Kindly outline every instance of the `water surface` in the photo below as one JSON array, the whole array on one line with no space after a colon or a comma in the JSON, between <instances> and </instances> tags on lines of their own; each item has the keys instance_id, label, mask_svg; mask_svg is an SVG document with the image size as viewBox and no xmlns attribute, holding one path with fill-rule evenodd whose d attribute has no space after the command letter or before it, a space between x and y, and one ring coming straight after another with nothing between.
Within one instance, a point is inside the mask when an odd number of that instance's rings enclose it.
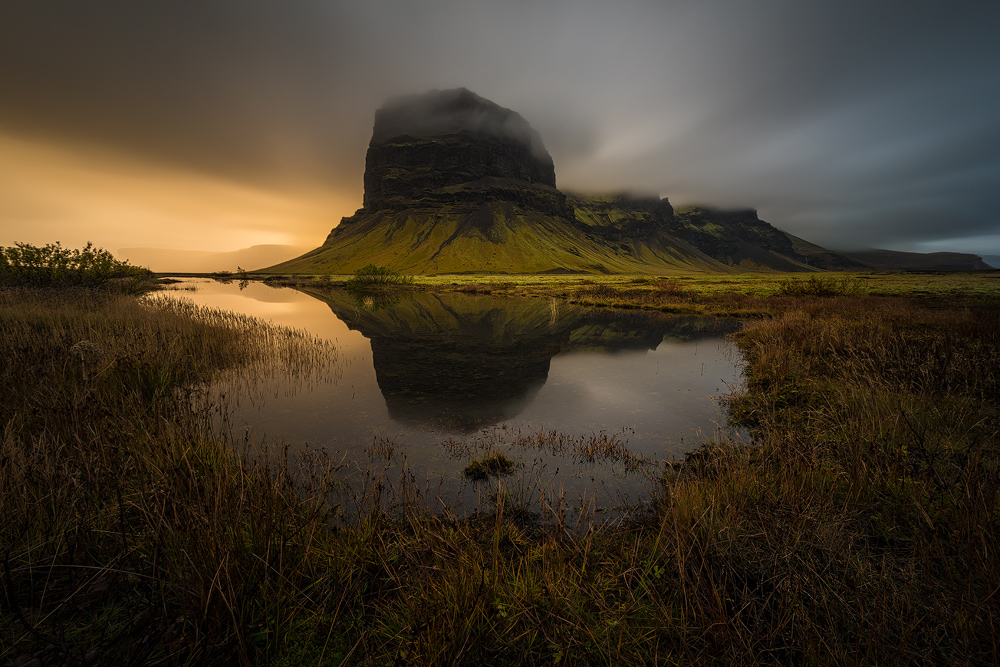
<instances>
[{"instance_id":1,"label":"water surface","mask_svg":"<svg viewBox=\"0 0 1000 667\"><path fill-rule=\"evenodd\" d=\"M629 449L653 462L672 458L713 436L725 421L717 402L739 381L738 359L725 334L738 326L733 320L587 308L553 300L416 292L394 299L358 299L342 290L301 290L209 281L185 281L197 290L178 293L198 304L227 309L302 329L336 342L340 361L335 375L303 386L277 379L266 389L236 402L229 417L231 426L273 443L286 443L291 449L322 448L353 461L364 461L375 442L391 442L395 458L405 457L408 468L418 476L459 484L467 460L442 442L486 442L501 448L518 434L555 430L582 437L603 432L626 443ZM646 477L619 463L586 465L566 454L519 450L511 454L527 467L542 468L565 489L597 484L636 491Z\"/></svg>"}]
</instances>

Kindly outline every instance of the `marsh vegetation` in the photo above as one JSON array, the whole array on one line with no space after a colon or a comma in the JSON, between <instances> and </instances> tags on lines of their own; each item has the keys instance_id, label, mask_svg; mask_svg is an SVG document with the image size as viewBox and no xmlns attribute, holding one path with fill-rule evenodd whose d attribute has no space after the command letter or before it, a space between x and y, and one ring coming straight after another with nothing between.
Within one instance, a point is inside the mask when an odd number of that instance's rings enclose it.
<instances>
[{"instance_id":1,"label":"marsh vegetation","mask_svg":"<svg viewBox=\"0 0 1000 667\"><path fill-rule=\"evenodd\" d=\"M138 293L148 288L149 270L116 259L109 251L96 247L89 243L82 249L63 248L59 242L42 246L37 246L25 243L17 243L13 246L0 247L0 286L45 287L89 286L131 293Z\"/></svg>"},{"instance_id":2,"label":"marsh vegetation","mask_svg":"<svg viewBox=\"0 0 1000 667\"><path fill-rule=\"evenodd\" d=\"M480 505L465 512L435 502L435 488L409 474L387 475L384 459L399 455L391 443L377 443L352 476L341 462L311 451L295 461L261 454L192 409L189 390L217 374L259 360L283 345L280 363L323 359L322 343L292 331L168 301L77 289L67 291L8 288L0 291L0 392L3 586L0 598L0 661L13 664L789 664L991 664L1000 632L1000 563L995 554L1000 504L1000 331L995 280L985 275L960 294L926 276L890 295L873 279L862 294L780 294L780 276L758 291L729 275L727 286L691 280L628 279L608 284L609 293L576 281L501 288L615 305L756 314L758 319L736 336L745 357L747 387L731 399L731 416L754 430L753 443L714 441L650 475L648 496L625 517L602 522L597 506L569 506L554 488L532 506L537 488L516 483L523 470L484 482ZM628 455L611 441L582 442L544 433L523 437L523 447L578 446L581 456ZM496 451L496 442L465 449L471 460Z\"/></svg>"}]
</instances>

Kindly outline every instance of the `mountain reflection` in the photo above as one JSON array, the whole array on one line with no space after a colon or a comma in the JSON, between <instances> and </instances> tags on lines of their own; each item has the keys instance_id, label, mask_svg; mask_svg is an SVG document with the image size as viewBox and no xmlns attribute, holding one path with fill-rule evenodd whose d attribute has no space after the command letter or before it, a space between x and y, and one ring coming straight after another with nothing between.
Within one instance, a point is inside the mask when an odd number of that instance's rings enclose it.
<instances>
[{"instance_id":1,"label":"mountain reflection","mask_svg":"<svg viewBox=\"0 0 1000 667\"><path fill-rule=\"evenodd\" d=\"M514 417L526 407L546 381L552 356L574 350L614 351L655 349L664 339L687 340L719 336L738 328L735 320L591 309L553 300L517 299L449 293L412 292L395 303L356 299L343 290L308 290L303 290L328 304L338 319L370 340L376 377L391 417L403 423L460 432L473 431Z\"/></svg>"}]
</instances>

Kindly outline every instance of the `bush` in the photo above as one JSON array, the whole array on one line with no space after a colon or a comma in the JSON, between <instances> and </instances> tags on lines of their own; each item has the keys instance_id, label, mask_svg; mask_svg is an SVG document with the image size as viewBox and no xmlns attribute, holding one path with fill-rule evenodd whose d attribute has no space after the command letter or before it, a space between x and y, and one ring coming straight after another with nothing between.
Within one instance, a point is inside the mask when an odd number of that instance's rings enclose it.
<instances>
[{"instance_id":1,"label":"bush","mask_svg":"<svg viewBox=\"0 0 1000 667\"><path fill-rule=\"evenodd\" d=\"M17 243L10 247L0 247L0 286L60 287L65 286L96 286L118 281L124 288L137 287L142 279L149 277L151 272L145 268L133 266L117 259L107 250L95 247L89 241L83 249L64 248L57 242L40 247L25 243Z\"/></svg>"},{"instance_id":2,"label":"bush","mask_svg":"<svg viewBox=\"0 0 1000 667\"><path fill-rule=\"evenodd\" d=\"M346 288L351 289L377 289L406 286L414 284L412 276L401 275L398 271L387 267L380 267L370 264L355 271L353 277L346 282Z\"/></svg>"}]
</instances>

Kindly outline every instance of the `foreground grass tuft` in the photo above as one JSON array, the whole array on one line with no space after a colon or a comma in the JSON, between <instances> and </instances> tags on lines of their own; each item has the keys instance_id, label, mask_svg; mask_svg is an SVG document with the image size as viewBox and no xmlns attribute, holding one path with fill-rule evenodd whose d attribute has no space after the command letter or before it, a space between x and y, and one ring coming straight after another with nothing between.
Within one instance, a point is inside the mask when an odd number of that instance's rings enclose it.
<instances>
[{"instance_id":1,"label":"foreground grass tuft","mask_svg":"<svg viewBox=\"0 0 1000 667\"><path fill-rule=\"evenodd\" d=\"M513 474L515 467L515 461L504 454L498 452L472 461L464 468L464 475L469 479L476 481L482 481L492 477L501 477Z\"/></svg>"}]
</instances>

